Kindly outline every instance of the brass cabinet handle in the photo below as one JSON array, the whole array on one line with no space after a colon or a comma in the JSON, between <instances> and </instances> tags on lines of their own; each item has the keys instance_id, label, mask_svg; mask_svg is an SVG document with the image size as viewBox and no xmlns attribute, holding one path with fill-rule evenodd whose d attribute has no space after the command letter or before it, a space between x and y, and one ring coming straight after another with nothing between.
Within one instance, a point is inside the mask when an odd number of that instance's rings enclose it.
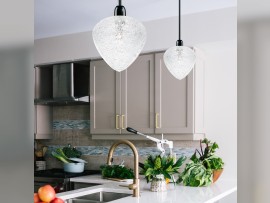
<instances>
[{"instance_id":1,"label":"brass cabinet handle","mask_svg":"<svg viewBox=\"0 0 270 203\"><path fill-rule=\"evenodd\" d=\"M120 129L119 126L119 115L117 113L116 118L116 129Z\"/></svg>"},{"instance_id":2,"label":"brass cabinet handle","mask_svg":"<svg viewBox=\"0 0 270 203\"><path fill-rule=\"evenodd\" d=\"M125 115L122 115L122 129L125 129L124 125L124 121Z\"/></svg>"},{"instance_id":3,"label":"brass cabinet handle","mask_svg":"<svg viewBox=\"0 0 270 203\"><path fill-rule=\"evenodd\" d=\"M155 116L155 126L156 128L160 128L158 124L158 121L159 113L156 113Z\"/></svg>"}]
</instances>

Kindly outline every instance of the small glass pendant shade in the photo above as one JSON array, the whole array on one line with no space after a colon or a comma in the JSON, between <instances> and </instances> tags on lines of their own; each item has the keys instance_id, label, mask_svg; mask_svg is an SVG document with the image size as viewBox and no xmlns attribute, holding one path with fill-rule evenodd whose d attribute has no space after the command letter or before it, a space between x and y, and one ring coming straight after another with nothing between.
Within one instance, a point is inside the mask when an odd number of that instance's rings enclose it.
<instances>
[{"instance_id":1,"label":"small glass pendant shade","mask_svg":"<svg viewBox=\"0 0 270 203\"><path fill-rule=\"evenodd\" d=\"M99 22L94 28L92 33L93 37L94 43L97 49L101 56L110 67L115 70L119 72L124 70L130 66L136 59L142 50L145 44L146 40L146 30L142 23L131 17L125 16L113 16L104 19Z\"/></svg>"},{"instance_id":2,"label":"small glass pendant shade","mask_svg":"<svg viewBox=\"0 0 270 203\"><path fill-rule=\"evenodd\" d=\"M180 80L186 77L190 72L194 66L196 59L194 51L188 47L182 46L176 46L169 48L165 53L163 57L164 59L165 64L171 74L176 78Z\"/></svg>"}]
</instances>

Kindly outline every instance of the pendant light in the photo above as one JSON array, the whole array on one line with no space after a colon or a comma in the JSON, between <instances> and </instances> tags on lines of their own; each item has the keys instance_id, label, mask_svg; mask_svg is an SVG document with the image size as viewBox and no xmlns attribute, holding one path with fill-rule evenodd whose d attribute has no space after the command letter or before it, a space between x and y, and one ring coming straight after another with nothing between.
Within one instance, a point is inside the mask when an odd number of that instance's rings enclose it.
<instances>
[{"instance_id":1,"label":"pendant light","mask_svg":"<svg viewBox=\"0 0 270 203\"><path fill-rule=\"evenodd\" d=\"M93 30L92 34L95 46L103 59L111 68L119 72L124 70L130 66L135 60L138 56L142 50L146 41L146 30L142 23L131 17L126 16L126 10L124 6L122 6L122 1L120 0L118 2L118 6L116 6L114 12L114 16L109 17L102 20L96 24Z\"/></svg>"},{"instance_id":2,"label":"pendant light","mask_svg":"<svg viewBox=\"0 0 270 203\"><path fill-rule=\"evenodd\" d=\"M194 52L191 48L183 46L183 42L181 39L181 0L179 0L179 38L176 42L176 46L169 48L165 53L163 57L164 59L165 64L171 74L176 78L180 80L186 77L192 69L195 63L196 58Z\"/></svg>"}]
</instances>

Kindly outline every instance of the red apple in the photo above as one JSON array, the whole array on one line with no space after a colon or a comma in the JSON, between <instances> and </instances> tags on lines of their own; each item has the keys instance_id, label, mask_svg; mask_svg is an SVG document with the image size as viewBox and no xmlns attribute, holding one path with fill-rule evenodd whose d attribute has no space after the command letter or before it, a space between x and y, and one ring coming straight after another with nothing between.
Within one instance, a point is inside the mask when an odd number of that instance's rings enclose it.
<instances>
[{"instance_id":1,"label":"red apple","mask_svg":"<svg viewBox=\"0 0 270 203\"><path fill-rule=\"evenodd\" d=\"M50 202L51 203L63 203L65 202L61 199L56 197L55 199Z\"/></svg>"},{"instance_id":2,"label":"red apple","mask_svg":"<svg viewBox=\"0 0 270 203\"><path fill-rule=\"evenodd\" d=\"M34 203L39 203L40 201L40 197L39 199L38 193L34 193Z\"/></svg>"},{"instance_id":3,"label":"red apple","mask_svg":"<svg viewBox=\"0 0 270 203\"><path fill-rule=\"evenodd\" d=\"M50 185L47 185L40 187L38 191L39 198L44 202L48 202L47 203L51 201L55 198L55 192L54 188Z\"/></svg>"}]
</instances>

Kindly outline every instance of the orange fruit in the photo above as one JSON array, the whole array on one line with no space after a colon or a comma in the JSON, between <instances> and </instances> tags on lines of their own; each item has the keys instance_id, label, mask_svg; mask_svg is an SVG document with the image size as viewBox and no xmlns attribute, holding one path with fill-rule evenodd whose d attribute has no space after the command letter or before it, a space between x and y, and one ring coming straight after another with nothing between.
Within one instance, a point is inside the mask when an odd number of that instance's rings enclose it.
<instances>
[{"instance_id":1,"label":"orange fruit","mask_svg":"<svg viewBox=\"0 0 270 203\"><path fill-rule=\"evenodd\" d=\"M40 187L38 191L38 195L40 199L44 202L48 202L52 201L55 197L55 193L56 195L54 188L50 185L46 185L41 187Z\"/></svg>"},{"instance_id":2,"label":"orange fruit","mask_svg":"<svg viewBox=\"0 0 270 203\"><path fill-rule=\"evenodd\" d=\"M36 203L40 202L40 199L38 193L34 193L34 203Z\"/></svg>"}]
</instances>

